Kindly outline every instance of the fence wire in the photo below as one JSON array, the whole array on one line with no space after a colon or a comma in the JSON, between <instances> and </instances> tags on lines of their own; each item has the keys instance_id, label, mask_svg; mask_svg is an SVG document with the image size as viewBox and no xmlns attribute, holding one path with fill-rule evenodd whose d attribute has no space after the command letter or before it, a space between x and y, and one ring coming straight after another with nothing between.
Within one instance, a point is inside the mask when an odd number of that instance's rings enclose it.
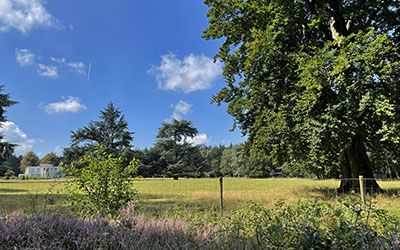
<instances>
[{"instance_id":1,"label":"fence wire","mask_svg":"<svg viewBox=\"0 0 400 250\"><path fill-rule=\"evenodd\" d=\"M298 200L313 199L333 199L346 194L354 194L359 195L360 189L360 182L359 178L345 179L319 180L293 179L276 178L266 179L230 178L223 178L223 203L226 210L242 206L245 202L250 201L267 205L272 206L280 202L293 202ZM158 182L158 180L146 179L137 183L138 190L142 197L143 202L148 204L155 203L157 199L162 205L163 201L172 205L182 204L193 208L202 209L209 207L220 207L220 190L218 178L184 179L179 180L165 179L160 180L164 183L163 188L157 190L150 188L153 184ZM377 182L384 190L388 190L392 193L397 193L400 188L400 180L381 179ZM364 178L362 182L364 190L367 194L372 192L374 188L373 184L376 179L370 178ZM145 197L150 192L159 194L152 197ZM346 183L346 185L341 185L341 183Z\"/></svg>"},{"instance_id":2,"label":"fence wire","mask_svg":"<svg viewBox=\"0 0 400 250\"><path fill-rule=\"evenodd\" d=\"M344 194L352 193L359 195L360 182L359 178L345 179L319 180L275 178L267 179L232 178L223 178L223 204L226 211L242 206L248 201L252 201L272 207L281 201L290 203L298 200L313 199L321 199L326 200L333 199ZM141 211L159 213L179 207L187 208L200 211L212 208L218 210L221 206L221 194L219 178L180 178L176 180L169 178L144 178L134 180L132 183L138 194L135 202ZM63 181L40 180L32 181L0 181L0 213L4 211L9 212L20 210L37 212L54 205L63 197L59 195L52 196L48 189L55 184L63 186ZM394 179L378 179L377 182L385 192L392 194L391 199L397 199L400 195L400 180ZM362 183L367 194L372 191L374 179L370 178L364 178ZM346 182L346 185L339 185Z\"/></svg>"}]
</instances>

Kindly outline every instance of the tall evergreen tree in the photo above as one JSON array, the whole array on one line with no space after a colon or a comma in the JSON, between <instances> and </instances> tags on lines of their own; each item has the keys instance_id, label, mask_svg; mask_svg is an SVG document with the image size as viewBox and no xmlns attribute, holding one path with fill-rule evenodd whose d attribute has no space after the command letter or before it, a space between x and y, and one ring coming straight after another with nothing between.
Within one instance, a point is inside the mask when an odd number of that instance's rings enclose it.
<instances>
[{"instance_id":1,"label":"tall evergreen tree","mask_svg":"<svg viewBox=\"0 0 400 250\"><path fill-rule=\"evenodd\" d=\"M6 120L5 112L6 114L6 108L7 108L15 104L16 104L16 102L12 100L10 100L10 98L9 94L5 94L3 93L4 89L4 85L0 85L0 125L1 127ZM0 164L4 163L5 160L13 153L15 145L4 141L4 135L0 133Z\"/></svg>"},{"instance_id":2,"label":"tall evergreen tree","mask_svg":"<svg viewBox=\"0 0 400 250\"><path fill-rule=\"evenodd\" d=\"M392 157L399 158L400 128L400 58L399 54L400 30L400 2L385 0L348 1L336 0L308 1L288 0L204 0L210 8L208 13L209 25L204 34L205 39L225 39L216 57L224 63L224 74L227 84L213 99L218 103L228 103L228 110L243 133L248 136L247 147L251 156L255 158L262 157L274 165L289 169L288 165L307 166L323 178L327 169L332 173L332 168L341 169L343 178L357 178L360 174L370 179L374 177L367 151L372 152L384 148L391 152ZM341 188L348 190L359 187L351 185L356 182L342 181ZM366 186L370 190L381 190L376 181L369 181Z\"/></svg>"},{"instance_id":3,"label":"tall evergreen tree","mask_svg":"<svg viewBox=\"0 0 400 250\"><path fill-rule=\"evenodd\" d=\"M192 124L190 121L184 120L178 120L174 119L171 123L163 123L162 127L159 130L157 137L159 139L155 146L160 153L160 164L165 164L166 173L170 175L186 175L197 176L201 174L203 163L201 154L198 147L193 145L188 142L188 139L197 135L198 131Z\"/></svg>"},{"instance_id":4,"label":"tall evergreen tree","mask_svg":"<svg viewBox=\"0 0 400 250\"><path fill-rule=\"evenodd\" d=\"M114 106L114 105L111 101L101 113L98 121L92 121L86 126L71 133L71 147L64 150L64 156L67 163L76 160L87 152L93 150L101 145L107 152L112 154L117 157L123 157L130 158L131 142L133 139L133 132L129 131L128 124L120 109ZM127 159L127 163L131 160Z\"/></svg>"},{"instance_id":5,"label":"tall evergreen tree","mask_svg":"<svg viewBox=\"0 0 400 250\"><path fill-rule=\"evenodd\" d=\"M164 140L173 140L174 144L183 143L188 138L194 137L198 132L198 130L194 127L193 126L191 122L187 120L181 120L173 119L171 123L166 123L168 122L163 123L161 128L160 128L158 133L157 138Z\"/></svg>"},{"instance_id":6,"label":"tall evergreen tree","mask_svg":"<svg viewBox=\"0 0 400 250\"><path fill-rule=\"evenodd\" d=\"M11 155L10 155L0 167L0 176L2 176L6 174L8 172L14 173L16 176L21 173L20 166L20 159L13 154Z\"/></svg>"}]
</instances>

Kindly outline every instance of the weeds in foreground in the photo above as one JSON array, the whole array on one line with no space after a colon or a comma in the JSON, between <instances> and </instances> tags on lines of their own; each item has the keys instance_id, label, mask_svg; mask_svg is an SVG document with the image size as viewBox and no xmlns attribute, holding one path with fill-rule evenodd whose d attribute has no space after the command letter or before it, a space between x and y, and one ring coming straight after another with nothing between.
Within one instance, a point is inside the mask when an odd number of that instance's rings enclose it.
<instances>
[{"instance_id":1,"label":"weeds in foreground","mask_svg":"<svg viewBox=\"0 0 400 250\"><path fill-rule=\"evenodd\" d=\"M372 205L362 206L355 199L347 198L339 205L316 201L300 202L293 204L278 203L274 208L267 208L255 203L249 203L244 207L234 211L223 217L216 212L192 214L176 214L182 219L158 219L150 220L136 213L132 204L123 209L118 219L111 220L99 218L95 219L83 219L53 214L36 214L29 216L19 213L15 213L0 220L0 245L5 249L35 248L42 249L86 249L90 248L115 249L265 249L399 249L400 219L392 216L385 211L377 209Z\"/></svg>"}]
</instances>

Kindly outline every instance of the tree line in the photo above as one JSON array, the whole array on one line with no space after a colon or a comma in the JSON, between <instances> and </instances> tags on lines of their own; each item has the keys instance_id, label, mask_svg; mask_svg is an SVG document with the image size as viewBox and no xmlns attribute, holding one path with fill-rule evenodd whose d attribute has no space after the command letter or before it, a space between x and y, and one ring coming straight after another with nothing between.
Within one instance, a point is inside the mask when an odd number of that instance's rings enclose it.
<instances>
[{"instance_id":1,"label":"tree line","mask_svg":"<svg viewBox=\"0 0 400 250\"><path fill-rule=\"evenodd\" d=\"M194 145L190 139L196 136L198 131L191 121L175 119L169 122L164 122L159 129L156 142L151 148L140 149L132 146L133 134L128 128L128 124L120 109L110 102L105 109L101 112L98 121L92 121L86 126L71 133L71 146L63 150L63 154L59 157L55 152L50 152L40 159L32 150L23 156L10 155L0 166L0 176L13 176L24 172L28 166L36 166L40 164L65 165L75 164L79 165L79 159L88 152L93 151L100 147L104 148L108 153L121 158L126 167L133 158L139 160L137 175L144 177L217 177L221 176L244 177L279 177L286 176L290 177L329 178L339 178L341 169L335 168L315 168L311 166L299 165L295 168L290 165L279 166L271 164L262 158L257 159L249 156L245 144L208 146L202 145ZM384 168L389 165L384 158L376 159L372 156L375 170L384 170L384 174L390 174L394 177L398 177L398 165L392 164L393 168Z\"/></svg>"},{"instance_id":2,"label":"tree line","mask_svg":"<svg viewBox=\"0 0 400 250\"><path fill-rule=\"evenodd\" d=\"M62 161L62 157L53 152L48 153L41 158L38 157L33 151L29 151L24 155L17 156L13 154L6 158L0 166L0 176L10 177L25 173L26 168L30 166L37 166L41 164L50 164L54 166L58 166Z\"/></svg>"}]
</instances>

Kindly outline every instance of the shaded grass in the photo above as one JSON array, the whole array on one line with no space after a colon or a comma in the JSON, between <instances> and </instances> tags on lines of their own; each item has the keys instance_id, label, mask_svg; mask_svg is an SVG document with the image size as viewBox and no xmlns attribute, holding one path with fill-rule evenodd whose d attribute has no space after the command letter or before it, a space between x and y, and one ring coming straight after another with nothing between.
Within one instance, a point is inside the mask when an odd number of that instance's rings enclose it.
<instances>
[{"instance_id":1,"label":"shaded grass","mask_svg":"<svg viewBox=\"0 0 400 250\"><path fill-rule=\"evenodd\" d=\"M338 180L283 179L258 179L236 178L224 178L224 205L227 211L241 206L247 201L251 200L271 208L279 201L291 203L301 200L324 200L338 203L343 197L335 192L339 184ZM219 184L218 179L175 179L148 179L137 179L132 183L138 192L136 208L139 212L152 216L161 217L178 209L182 208L188 211L201 211L219 208ZM67 195L63 188L67 183L62 180L26 180L22 181L10 180L8 181L0 181L0 211L7 213L17 210L28 212L42 211L46 209L57 210L65 208L61 201ZM400 216L400 181L379 181L380 185L387 193L368 197L369 201L376 203L377 207L387 209L392 213Z\"/></svg>"}]
</instances>

